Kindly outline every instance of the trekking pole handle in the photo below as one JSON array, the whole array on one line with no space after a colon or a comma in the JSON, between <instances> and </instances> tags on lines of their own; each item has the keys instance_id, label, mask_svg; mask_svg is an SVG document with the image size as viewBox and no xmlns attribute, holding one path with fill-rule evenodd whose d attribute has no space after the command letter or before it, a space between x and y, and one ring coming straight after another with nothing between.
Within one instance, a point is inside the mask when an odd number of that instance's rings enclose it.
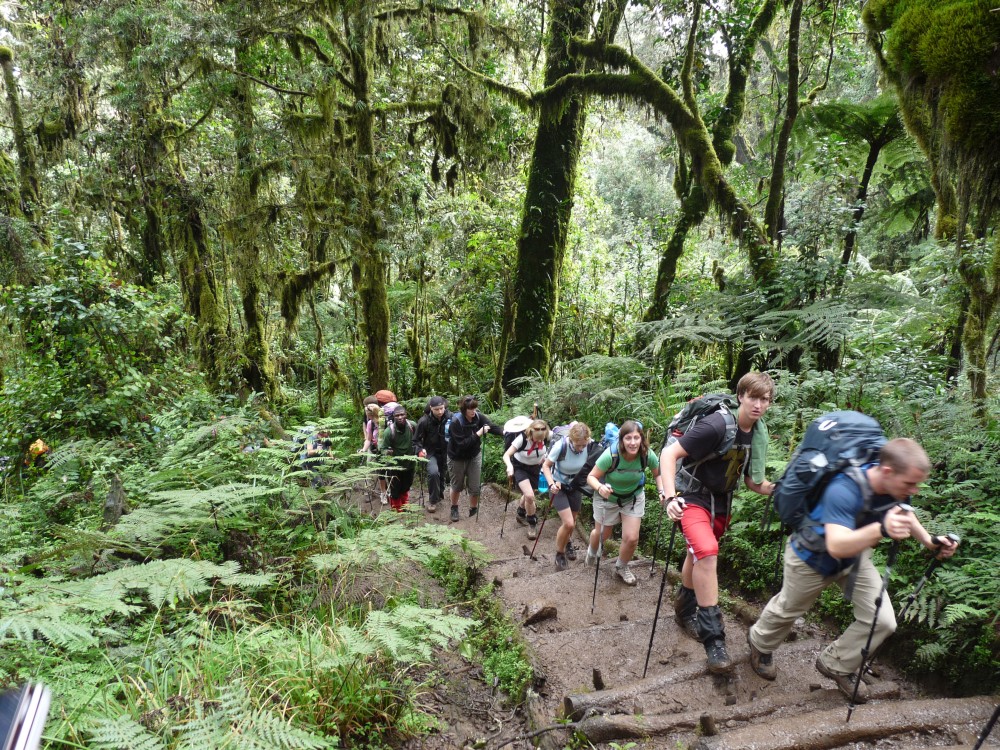
<instances>
[{"instance_id":1,"label":"trekking pole handle","mask_svg":"<svg viewBox=\"0 0 1000 750\"><path fill-rule=\"evenodd\" d=\"M942 535L935 535L931 537L931 541L934 546L938 547L942 546L944 538L957 545L961 542L960 536L953 532L949 532L948 534Z\"/></svg>"}]
</instances>

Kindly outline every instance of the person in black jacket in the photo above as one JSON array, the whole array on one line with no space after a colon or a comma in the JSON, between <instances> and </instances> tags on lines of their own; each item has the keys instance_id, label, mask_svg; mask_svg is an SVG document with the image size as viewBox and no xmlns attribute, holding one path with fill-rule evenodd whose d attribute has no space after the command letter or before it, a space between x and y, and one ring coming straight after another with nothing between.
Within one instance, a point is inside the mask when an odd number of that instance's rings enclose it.
<instances>
[{"instance_id":1,"label":"person in black jacket","mask_svg":"<svg viewBox=\"0 0 1000 750\"><path fill-rule=\"evenodd\" d=\"M426 465L429 494L429 501L426 507L427 512L435 512L438 504L442 501L444 485L443 478L443 470L446 466L447 454L447 433L446 428L453 415L448 411L446 400L440 396L433 396L429 400L425 413L417 423L415 440L417 456L428 460Z\"/></svg>"},{"instance_id":2,"label":"person in black jacket","mask_svg":"<svg viewBox=\"0 0 1000 750\"><path fill-rule=\"evenodd\" d=\"M481 438L488 432L502 437L502 429L478 411L478 400L472 396L465 396L462 400L459 412L453 415L449 423L449 436L447 449L448 467L452 478L451 489L451 522L459 521L458 501L462 489L466 486L469 496L469 517L478 514L478 504L481 487L482 453Z\"/></svg>"}]
</instances>

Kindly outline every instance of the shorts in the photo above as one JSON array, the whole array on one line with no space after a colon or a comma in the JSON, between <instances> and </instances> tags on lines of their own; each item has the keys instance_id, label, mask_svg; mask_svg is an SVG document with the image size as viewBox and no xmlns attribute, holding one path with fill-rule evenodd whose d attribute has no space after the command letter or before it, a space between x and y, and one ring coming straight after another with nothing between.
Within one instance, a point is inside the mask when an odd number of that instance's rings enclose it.
<instances>
[{"instance_id":1,"label":"shorts","mask_svg":"<svg viewBox=\"0 0 1000 750\"><path fill-rule=\"evenodd\" d=\"M681 522L681 527L688 549L695 561L712 556L717 556L719 551L718 541L728 528L730 516L726 515L717 515L712 518L708 510L688 502L685 507Z\"/></svg>"},{"instance_id":2,"label":"shorts","mask_svg":"<svg viewBox=\"0 0 1000 750\"><path fill-rule=\"evenodd\" d=\"M526 465L516 461L511 461L514 469L513 477L515 485L519 485L523 480L529 480L531 484L532 489L537 492L539 483L539 478L541 470L541 465Z\"/></svg>"},{"instance_id":3,"label":"shorts","mask_svg":"<svg viewBox=\"0 0 1000 750\"><path fill-rule=\"evenodd\" d=\"M451 475L451 489L455 492L461 492L464 486L467 490L469 495L478 497L481 493L482 452L470 459L456 459L448 456L448 468Z\"/></svg>"},{"instance_id":4,"label":"shorts","mask_svg":"<svg viewBox=\"0 0 1000 750\"><path fill-rule=\"evenodd\" d=\"M645 502L644 490L636 494L634 498L620 505L614 500L604 500L595 493L593 500L593 507L595 523L604 526L613 526L619 523L621 516L626 516L642 518L644 516Z\"/></svg>"},{"instance_id":5,"label":"shorts","mask_svg":"<svg viewBox=\"0 0 1000 750\"><path fill-rule=\"evenodd\" d=\"M568 509L575 513L579 513L582 506L582 492L579 490L568 489L564 487L552 496L552 507L558 512Z\"/></svg>"}]
</instances>

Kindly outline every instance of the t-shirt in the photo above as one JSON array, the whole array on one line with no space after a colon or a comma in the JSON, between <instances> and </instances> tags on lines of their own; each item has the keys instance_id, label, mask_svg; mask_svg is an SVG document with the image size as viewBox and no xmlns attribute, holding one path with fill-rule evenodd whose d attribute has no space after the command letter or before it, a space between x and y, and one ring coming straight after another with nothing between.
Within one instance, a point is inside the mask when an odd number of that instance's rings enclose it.
<instances>
[{"instance_id":1,"label":"t-shirt","mask_svg":"<svg viewBox=\"0 0 1000 750\"><path fill-rule=\"evenodd\" d=\"M618 447L618 465L614 471L609 472L613 461L612 449L608 448L600 455L595 463L595 467L605 472L603 482L611 486L613 494L608 500L628 499L645 486L645 477L639 456L632 460L625 460ZM659 468L659 459L652 450L648 450L647 457L647 465L652 471Z\"/></svg>"},{"instance_id":2,"label":"t-shirt","mask_svg":"<svg viewBox=\"0 0 1000 750\"><path fill-rule=\"evenodd\" d=\"M515 448L512 458L517 462L526 466L540 466L546 457L546 449L544 441L529 441L522 432L512 441L511 446Z\"/></svg>"},{"instance_id":3,"label":"t-shirt","mask_svg":"<svg viewBox=\"0 0 1000 750\"><path fill-rule=\"evenodd\" d=\"M382 434L380 445L380 451L384 453L388 449L392 450L394 456L414 455L414 425L408 420L405 426L401 428L394 423L388 424Z\"/></svg>"},{"instance_id":4,"label":"t-shirt","mask_svg":"<svg viewBox=\"0 0 1000 750\"><path fill-rule=\"evenodd\" d=\"M808 515L812 523L807 525L822 539L826 539L824 524L830 523L840 525L852 530L879 520L883 512L870 511L864 514L864 496L858 484L846 474L840 473L833 477L824 490L818 503ZM819 551L809 551L792 535L792 548L804 562L823 576L832 576L856 563L857 557L838 559L831 557L824 547ZM889 495L872 495L871 507L875 509L885 509L899 503ZM861 468L863 472L876 464L869 464Z\"/></svg>"},{"instance_id":5,"label":"t-shirt","mask_svg":"<svg viewBox=\"0 0 1000 750\"><path fill-rule=\"evenodd\" d=\"M548 452L547 458L553 462L553 467L557 479L564 484L570 482L583 467L586 462L588 451L586 445L578 454L574 448L572 442L565 438L560 438ZM563 459L558 459L563 449L564 443L566 444L566 453Z\"/></svg>"},{"instance_id":6,"label":"t-shirt","mask_svg":"<svg viewBox=\"0 0 1000 750\"><path fill-rule=\"evenodd\" d=\"M715 512L720 515L729 514L728 500L742 477L749 472L749 461L754 430L745 432L737 428L733 446L722 456L710 457L691 471L696 481L693 487L683 493L686 501L712 511L712 494L716 499ZM708 457L713 455L724 439L726 431L726 419L722 413L716 412L698 421L689 432L677 439L688 455L681 462L682 467L687 468Z\"/></svg>"}]
</instances>

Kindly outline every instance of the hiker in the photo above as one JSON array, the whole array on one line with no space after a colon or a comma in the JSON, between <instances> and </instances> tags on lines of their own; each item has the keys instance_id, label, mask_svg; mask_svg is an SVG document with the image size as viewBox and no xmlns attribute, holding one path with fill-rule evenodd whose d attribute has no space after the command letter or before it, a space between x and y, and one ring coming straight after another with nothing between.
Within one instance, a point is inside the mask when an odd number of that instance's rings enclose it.
<instances>
[{"instance_id":1,"label":"hiker","mask_svg":"<svg viewBox=\"0 0 1000 750\"><path fill-rule=\"evenodd\" d=\"M432 396L429 400L424 414L417 423L415 439L417 455L428 460L426 464L429 498L426 510L433 513L443 498L444 480L444 471L446 467L448 430L446 429L452 416L451 412L447 410L447 402L442 396Z\"/></svg>"},{"instance_id":2,"label":"hiker","mask_svg":"<svg viewBox=\"0 0 1000 750\"><path fill-rule=\"evenodd\" d=\"M763 495L772 495L775 484L764 479L768 436L766 427L761 419L772 403L775 391L774 381L765 373L751 372L741 378L737 386L738 409L734 415L727 404L696 421L686 433L666 442L660 456L669 517L680 525L688 549L682 568L682 581L675 598L675 616L683 631L703 644L706 651L709 671L724 674L732 669L733 663L726 648L723 618L719 605L717 566L720 539L729 526L733 493L742 475L746 488Z\"/></svg>"},{"instance_id":3,"label":"hiker","mask_svg":"<svg viewBox=\"0 0 1000 750\"><path fill-rule=\"evenodd\" d=\"M388 481L388 499L390 507L398 512L407 505L415 471L415 463L411 457L415 455L414 444L415 423L407 419L407 412L404 406L397 404L390 414L390 421L382 433L379 447L381 453L396 465L387 471Z\"/></svg>"},{"instance_id":4,"label":"hiker","mask_svg":"<svg viewBox=\"0 0 1000 750\"><path fill-rule=\"evenodd\" d=\"M448 468L452 478L450 499L451 503L450 522L457 522L459 518L458 501L463 487L467 489L469 497L469 517L475 516L478 512L478 505L481 488L482 453L482 438L486 433L502 436L502 429L478 411L479 401L473 396L469 395L462 398L459 411L453 415L448 427L449 437L447 448Z\"/></svg>"},{"instance_id":5,"label":"hiker","mask_svg":"<svg viewBox=\"0 0 1000 750\"><path fill-rule=\"evenodd\" d=\"M381 409L374 397L368 397L373 400L365 405L365 414L364 443L358 453L370 454L368 461L370 462L376 459L379 453L379 443L380 433L379 420L381 413ZM378 480L381 504L386 505L388 501L386 480L383 470L378 470Z\"/></svg>"},{"instance_id":6,"label":"hiker","mask_svg":"<svg viewBox=\"0 0 1000 750\"><path fill-rule=\"evenodd\" d=\"M624 583L630 586L636 585L637 579L628 566L637 545L641 521L645 508L645 471L647 467L651 470L661 498L665 495L660 480L659 462L654 452L649 449L647 440L639 423L633 420L628 420L620 427L617 446L608 447L597 460L587 479L587 483L595 492L593 507L595 526L590 536L585 563L589 565L595 563L601 554L602 548L620 519L622 526L622 537L615 572Z\"/></svg>"},{"instance_id":7,"label":"hiker","mask_svg":"<svg viewBox=\"0 0 1000 750\"><path fill-rule=\"evenodd\" d=\"M513 439L503 456L508 478L512 478L522 495L516 510L516 517L518 524L528 526L527 539L532 540L537 539L537 510L535 500L535 493L538 489L542 463L546 458L548 440L551 434L548 424L544 420L534 419L527 428Z\"/></svg>"},{"instance_id":8,"label":"hiker","mask_svg":"<svg viewBox=\"0 0 1000 750\"><path fill-rule=\"evenodd\" d=\"M784 553L784 578L781 590L769 602L748 634L751 668L764 679L773 680L778 672L771 656L788 635L797 619L806 613L828 585L837 584L853 604L854 622L818 656L815 665L819 672L832 680L847 698L852 698L864 648L870 633L872 651L896 630L896 619L887 594L882 591L882 580L872 561L872 550L884 537L898 541L912 537L941 559L952 557L959 545L947 537L930 535L913 513L898 506L917 493L929 474L930 462L922 447L912 439L900 438L884 443L875 462L863 465L854 479L847 471L835 474L823 490L805 528L807 538L817 538L817 545L804 541L802 531L791 534ZM862 680L855 700L860 703L867 701L866 688ZM872 631L877 599L882 592L883 599ZM864 496L867 490L872 495L866 505ZM858 482L868 482L864 488Z\"/></svg>"},{"instance_id":9,"label":"hiker","mask_svg":"<svg viewBox=\"0 0 1000 750\"><path fill-rule=\"evenodd\" d=\"M552 505L558 514L562 523L556 534L556 545L555 566L558 571L565 570L569 561L575 561L577 556L571 540L574 531L577 518L581 509L582 491L573 481L586 462L591 435L590 427L582 422L573 422L569 429L568 434L558 440L549 451L542 465L542 469L548 484Z\"/></svg>"}]
</instances>

